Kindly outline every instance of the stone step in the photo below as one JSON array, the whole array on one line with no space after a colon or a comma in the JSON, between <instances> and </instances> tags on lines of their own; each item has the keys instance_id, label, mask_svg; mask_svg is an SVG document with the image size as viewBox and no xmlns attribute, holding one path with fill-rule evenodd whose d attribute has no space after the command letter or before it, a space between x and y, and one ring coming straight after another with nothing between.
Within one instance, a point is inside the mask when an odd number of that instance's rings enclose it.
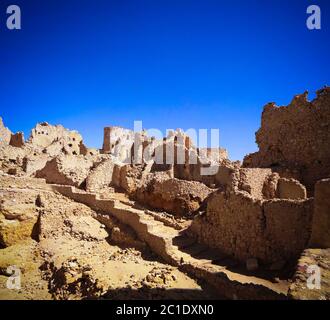
<instances>
[{"instance_id":1,"label":"stone step","mask_svg":"<svg viewBox=\"0 0 330 320\"><path fill-rule=\"evenodd\" d=\"M221 265L221 259L219 264L214 263L222 257L216 252L203 245L197 244L194 239L191 239L184 235L180 235L180 231L174 228L167 226L162 222L154 219L151 215L146 214L144 210L137 209L132 207L127 203L123 203L117 199L112 201L100 199L90 194L84 196L82 191L76 192L72 187L62 186L53 189L76 201L81 202L93 208L102 208L102 211L114 216L121 222L130 226L141 240L146 242L152 250L166 261L191 276L206 282L217 290L221 295L231 299L285 299L288 290L288 286L277 284L265 279L254 276L250 276L228 270L226 265Z\"/></svg>"}]
</instances>

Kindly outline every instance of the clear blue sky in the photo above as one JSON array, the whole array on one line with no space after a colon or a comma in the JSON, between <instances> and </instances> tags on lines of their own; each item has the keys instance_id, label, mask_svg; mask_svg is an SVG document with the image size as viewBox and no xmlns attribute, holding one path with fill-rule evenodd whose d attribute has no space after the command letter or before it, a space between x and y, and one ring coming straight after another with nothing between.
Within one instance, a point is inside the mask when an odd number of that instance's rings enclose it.
<instances>
[{"instance_id":1,"label":"clear blue sky","mask_svg":"<svg viewBox=\"0 0 330 320\"><path fill-rule=\"evenodd\" d=\"M44 121L79 130L88 146L101 147L104 126L115 125L133 128L133 120L142 120L145 128L158 128L164 131L168 128L220 128L220 144L227 148L232 159L242 159L244 155L257 149L255 142L255 131L259 128L262 108L269 101L288 105L293 95L309 90L311 93L326 84L330 85L330 0L161 0L11 0L0 2L0 114L11 131L24 131L27 137L36 123ZM6 29L6 7L10 4L19 4L22 11L22 31L10 31ZM306 9L309 4L319 4L322 11L322 30L309 31L306 27Z\"/></svg>"}]
</instances>

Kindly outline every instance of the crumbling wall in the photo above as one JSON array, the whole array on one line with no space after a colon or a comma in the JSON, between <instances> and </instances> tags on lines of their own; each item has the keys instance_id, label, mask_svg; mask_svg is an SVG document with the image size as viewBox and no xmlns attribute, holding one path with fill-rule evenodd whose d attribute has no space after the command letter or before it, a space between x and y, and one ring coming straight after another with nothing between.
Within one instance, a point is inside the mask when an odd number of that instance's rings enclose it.
<instances>
[{"instance_id":1,"label":"crumbling wall","mask_svg":"<svg viewBox=\"0 0 330 320\"><path fill-rule=\"evenodd\" d=\"M123 161L130 158L131 154L131 149L134 142L135 134L132 130L126 129L119 127L108 127L104 128L104 139L102 151L104 153L109 153L115 155Z\"/></svg>"},{"instance_id":2,"label":"crumbling wall","mask_svg":"<svg viewBox=\"0 0 330 320\"><path fill-rule=\"evenodd\" d=\"M18 175L34 175L38 170L42 170L45 166L47 162L56 157L63 155L67 155L78 156L83 153L92 159L98 157L99 151L87 148L83 144L81 135L75 131L70 131L66 129L61 125L53 126L47 123L38 124L32 129L30 137L28 141L24 141L24 136L22 132L12 134L8 129L4 128L1 119L0 131L6 136L5 143L0 144L1 148L0 157L0 168L7 173Z\"/></svg>"},{"instance_id":3,"label":"crumbling wall","mask_svg":"<svg viewBox=\"0 0 330 320\"><path fill-rule=\"evenodd\" d=\"M15 134L11 134L11 138L9 143L11 146L20 148L24 146L24 134L22 132L18 132Z\"/></svg>"},{"instance_id":4,"label":"crumbling wall","mask_svg":"<svg viewBox=\"0 0 330 320\"><path fill-rule=\"evenodd\" d=\"M99 150L94 148L90 148L86 147L84 143L81 142L80 145L80 154L86 156L95 156L100 154Z\"/></svg>"},{"instance_id":5,"label":"crumbling wall","mask_svg":"<svg viewBox=\"0 0 330 320\"><path fill-rule=\"evenodd\" d=\"M4 124L2 119L0 116L0 146L4 146L9 144L11 138L11 134L12 134L10 130L4 126Z\"/></svg>"},{"instance_id":6,"label":"crumbling wall","mask_svg":"<svg viewBox=\"0 0 330 320\"><path fill-rule=\"evenodd\" d=\"M254 168L252 169L240 168L239 172L240 174L240 179L239 183L238 188L247 192L253 197L262 199L264 196L263 192L264 186L264 184L268 176L272 173L271 169Z\"/></svg>"},{"instance_id":7,"label":"crumbling wall","mask_svg":"<svg viewBox=\"0 0 330 320\"><path fill-rule=\"evenodd\" d=\"M36 149L38 148L42 150L42 152L46 153L53 157L54 157L62 153L70 155L80 155L80 146L82 142L82 137L78 132L74 131L70 131L66 129L60 125L54 126L44 122L37 125L32 131L28 143L32 145Z\"/></svg>"},{"instance_id":8,"label":"crumbling wall","mask_svg":"<svg viewBox=\"0 0 330 320\"><path fill-rule=\"evenodd\" d=\"M115 163L113 158L105 160L90 172L86 180L86 190L89 192L97 192L101 190L103 188L111 185L113 180L113 172Z\"/></svg>"},{"instance_id":9,"label":"crumbling wall","mask_svg":"<svg viewBox=\"0 0 330 320\"><path fill-rule=\"evenodd\" d=\"M18 174L18 173L22 174L23 170L23 159L26 153L25 153L24 149L20 148L17 148L10 145L5 145L7 146L2 146L0 149L1 156L0 157L0 169L4 171L5 172L12 174Z\"/></svg>"},{"instance_id":10,"label":"crumbling wall","mask_svg":"<svg viewBox=\"0 0 330 320\"><path fill-rule=\"evenodd\" d=\"M66 185L70 185L80 187L82 186L90 171L93 166L93 162L91 159L81 156L76 156L62 155L51 160L47 162L44 168L36 172L36 177L46 179L47 183L59 184Z\"/></svg>"},{"instance_id":11,"label":"crumbling wall","mask_svg":"<svg viewBox=\"0 0 330 320\"><path fill-rule=\"evenodd\" d=\"M120 175L119 180L120 178L120 183L119 185L124 191L130 195L134 196L135 193L141 182L143 167L142 165L125 165L120 167Z\"/></svg>"},{"instance_id":12,"label":"crumbling wall","mask_svg":"<svg viewBox=\"0 0 330 320\"><path fill-rule=\"evenodd\" d=\"M315 203L313 220L311 242L311 246L318 248L330 248L330 179L324 179L317 182L315 186Z\"/></svg>"},{"instance_id":13,"label":"crumbling wall","mask_svg":"<svg viewBox=\"0 0 330 320\"><path fill-rule=\"evenodd\" d=\"M43 154L32 154L26 155L23 159L23 168L24 172L28 175L32 175L36 173L38 171L44 168L47 162L51 160L51 156L50 158L49 155L45 154L41 153Z\"/></svg>"},{"instance_id":14,"label":"crumbling wall","mask_svg":"<svg viewBox=\"0 0 330 320\"><path fill-rule=\"evenodd\" d=\"M307 99L307 93L295 96L291 103L287 106L277 107L274 103L270 103L265 106L262 115L261 127L256 134L256 141L259 147L259 151L253 154L246 156L243 163L244 167L270 167L281 174L286 172L286 177L290 177L289 172L292 172L291 177L301 179L302 183L310 190L312 190L316 181L330 176L330 87L325 87L324 89L317 91L317 98L310 103Z\"/></svg>"},{"instance_id":15,"label":"crumbling wall","mask_svg":"<svg viewBox=\"0 0 330 320\"><path fill-rule=\"evenodd\" d=\"M200 155L204 155L209 158L215 160L213 161L218 161L220 162L225 159L228 159L228 152L226 149L222 148L198 148L198 152Z\"/></svg>"},{"instance_id":16,"label":"crumbling wall","mask_svg":"<svg viewBox=\"0 0 330 320\"><path fill-rule=\"evenodd\" d=\"M313 198L302 200L274 199L263 202L263 209L265 220L265 230L264 237L269 240L271 246L269 247L270 256L277 260L282 259L287 260L299 257L301 252L307 247L311 233L311 228L313 213Z\"/></svg>"},{"instance_id":17,"label":"crumbling wall","mask_svg":"<svg viewBox=\"0 0 330 320\"><path fill-rule=\"evenodd\" d=\"M207 175L202 173L202 168L207 168L218 164L227 159L227 151L222 148L215 149L207 148L196 148L193 144L192 139L180 129L170 131L167 137L160 140L147 136L145 131L140 132L136 132L118 127L106 127L104 130L104 140L102 152L112 154L120 161L127 164L143 165L153 160L152 172L172 170L175 178L203 182L209 186L215 183L216 170Z\"/></svg>"},{"instance_id":18,"label":"crumbling wall","mask_svg":"<svg viewBox=\"0 0 330 320\"><path fill-rule=\"evenodd\" d=\"M310 232L312 213L312 199L302 200L286 200L282 199L264 200L254 198L245 192L239 191L223 192L219 191L212 194L207 204L207 213L195 218L189 231L193 235L202 243L219 250L243 262L251 258L255 258L264 263L273 263L279 261L286 261L298 257L301 252L306 246L310 236Z\"/></svg>"},{"instance_id":19,"label":"crumbling wall","mask_svg":"<svg viewBox=\"0 0 330 320\"><path fill-rule=\"evenodd\" d=\"M254 199L247 194L242 192L217 192L212 194L207 204L207 213L194 219L191 229L192 233L197 236L198 241L206 244L211 247L220 249L223 253L234 256L239 259L244 261L249 258L256 257L266 260L266 248L268 244L264 242L263 232L264 226L264 218L260 200Z\"/></svg>"},{"instance_id":20,"label":"crumbling wall","mask_svg":"<svg viewBox=\"0 0 330 320\"><path fill-rule=\"evenodd\" d=\"M307 197L307 192L305 186L304 186L298 181L294 179L279 178L277 186L277 196L278 198L287 199L299 200L300 199L306 199Z\"/></svg>"},{"instance_id":21,"label":"crumbling wall","mask_svg":"<svg viewBox=\"0 0 330 320\"><path fill-rule=\"evenodd\" d=\"M232 185L233 181L232 180L233 176L229 177L229 175L234 174L240 165L223 157L214 157L212 152L200 152L199 149L192 147L189 149L183 146L176 146L175 151L174 165L173 167L174 177L181 179L193 181L198 181L203 183L210 187L222 187ZM184 162L177 161L176 151L181 149L182 151Z\"/></svg>"}]
</instances>

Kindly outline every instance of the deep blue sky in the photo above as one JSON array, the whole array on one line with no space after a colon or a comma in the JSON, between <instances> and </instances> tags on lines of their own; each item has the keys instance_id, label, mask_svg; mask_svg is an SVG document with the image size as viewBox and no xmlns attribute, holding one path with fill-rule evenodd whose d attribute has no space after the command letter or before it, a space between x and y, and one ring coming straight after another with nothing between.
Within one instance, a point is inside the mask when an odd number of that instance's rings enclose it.
<instances>
[{"instance_id":1,"label":"deep blue sky","mask_svg":"<svg viewBox=\"0 0 330 320\"><path fill-rule=\"evenodd\" d=\"M330 85L330 0L161 0L13 0L0 2L0 114L11 131L24 131L27 136L36 123L44 121L79 130L88 146L101 147L104 126L117 125L132 128L134 120L142 120L145 128L158 128L164 131L168 128L220 128L220 144L228 149L232 159L241 159L246 154L256 150L254 133L259 127L262 108L269 100L281 104L288 104L293 96L308 89L311 93L326 84ZM22 31L10 31L6 29L6 7L10 4L19 4L22 11ZM306 9L309 4L319 4L322 11L322 30L309 31L306 27Z\"/></svg>"}]
</instances>

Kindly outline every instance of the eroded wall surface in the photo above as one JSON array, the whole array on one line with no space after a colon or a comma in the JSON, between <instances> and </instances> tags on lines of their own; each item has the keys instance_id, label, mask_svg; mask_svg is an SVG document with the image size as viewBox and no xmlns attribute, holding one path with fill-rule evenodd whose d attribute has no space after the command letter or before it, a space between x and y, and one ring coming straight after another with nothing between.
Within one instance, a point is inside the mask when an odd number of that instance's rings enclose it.
<instances>
[{"instance_id":1,"label":"eroded wall surface","mask_svg":"<svg viewBox=\"0 0 330 320\"><path fill-rule=\"evenodd\" d=\"M207 213L196 217L193 222L190 232L197 237L198 241L216 249L243 262L251 258L255 258L264 263L274 263L280 261L287 261L298 257L301 252L305 249L310 237L311 222L313 210L313 199L297 200L278 199L264 200L254 198L246 192L238 191L224 192L218 191L210 196L207 206Z\"/></svg>"},{"instance_id":2,"label":"eroded wall surface","mask_svg":"<svg viewBox=\"0 0 330 320\"><path fill-rule=\"evenodd\" d=\"M317 91L317 97L311 103L307 99L307 93L295 96L291 103L287 106L276 107L275 103L270 103L265 106L262 115L261 127L256 134L256 141L259 147L259 151L245 157L243 164L246 167L270 167L281 174L281 176L298 178L311 191L315 183L319 180L330 176L330 87L325 88Z\"/></svg>"},{"instance_id":3,"label":"eroded wall surface","mask_svg":"<svg viewBox=\"0 0 330 320\"><path fill-rule=\"evenodd\" d=\"M313 247L322 248L330 248L330 179L325 179L318 182L315 187L315 204L312 229L311 244Z\"/></svg>"},{"instance_id":4,"label":"eroded wall surface","mask_svg":"<svg viewBox=\"0 0 330 320\"><path fill-rule=\"evenodd\" d=\"M11 138L11 134L12 134L10 130L4 126L4 124L2 119L0 116L0 146L4 146L9 144Z\"/></svg>"}]
</instances>

